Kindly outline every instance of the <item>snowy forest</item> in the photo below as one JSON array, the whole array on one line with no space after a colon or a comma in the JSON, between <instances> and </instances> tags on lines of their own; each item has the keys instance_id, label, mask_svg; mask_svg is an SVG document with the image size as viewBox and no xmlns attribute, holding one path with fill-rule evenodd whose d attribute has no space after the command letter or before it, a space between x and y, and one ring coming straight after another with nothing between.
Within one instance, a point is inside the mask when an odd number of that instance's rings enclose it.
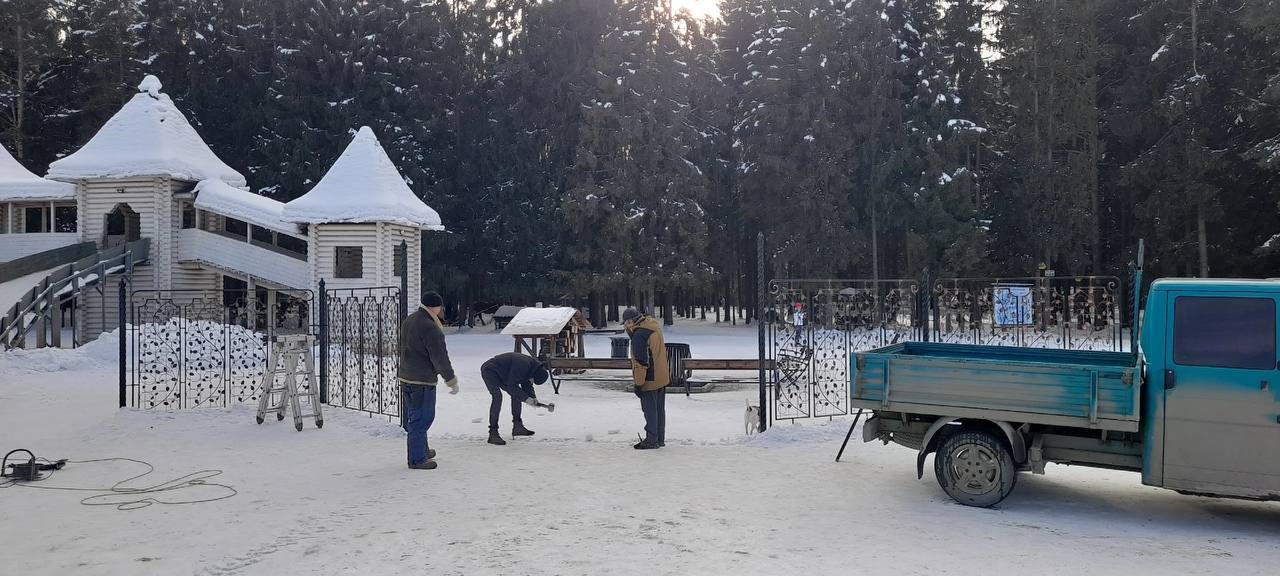
<instances>
[{"instance_id":1,"label":"snowy forest","mask_svg":"<svg viewBox=\"0 0 1280 576\"><path fill-rule=\"evenodd\" d=\"M1276 276L1280 221L1280 0L723 0L718 18L700 20L655 0L0 0L0 142L36 173L85 142L132 93L144 74L155 74L214 151L262 193L284 202L307 192L362 124L372 127L414 191L440 212L449 232L427 235L423 285L443 290L450 300L525 303L570 295L602 302L658 293L685 305L747 303L753 300L757 233L765 233L772 277L918 278L926 268L933 276L1034 275L1042 262L1061 275L1122 274L1140 238L1147 240L1149 270L1157 276Z\"/></svg>"}]
</instances>

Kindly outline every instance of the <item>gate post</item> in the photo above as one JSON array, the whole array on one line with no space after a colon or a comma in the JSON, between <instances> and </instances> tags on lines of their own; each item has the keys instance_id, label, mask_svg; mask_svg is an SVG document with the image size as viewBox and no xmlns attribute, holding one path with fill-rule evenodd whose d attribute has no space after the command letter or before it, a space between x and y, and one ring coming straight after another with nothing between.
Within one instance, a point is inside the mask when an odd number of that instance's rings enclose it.
<instances>
[{"instance_id":1,"label":"gate post","mask_svg":"<svg viewBox=\"0 0 1280 576\"><path fill-rule=\"evenodd\" d=\"M407 242L402 240L401 244L396 248L400 253L399 261L401 265L399 272L400 276L400 290L399 313L399 319L401 324L407 318L408 312L408 280L407 275L409 267L407 263Z\"/></svg>"},{"instance_id":2,"label":"gate post","mask_svg":"<svg viewBox=\"0 0 1280 576\"><path fill-rule=\"evenodd\" d=\"M758 232L757 237L757 321L759 370L758 374L759 384L759 412L760 416L759 431L763 432L767 430L768 424L768 412L766 388L766 338L765 325L768 320L765 308L766 304L765 270L766 260L764 251L765 245L765 238L763 232Z\"/></svg>"},{"instance_id":3,"label":"gate post","mask_svg":"<svg viewBox=\"0 0 1280 576\"><path fill-rule=\"evenodd\" d=\"M925 342L929 342L930 338L930 321L932 305L931 291L930 287L931 281L929 270L925 267L922 277L921 292L917 300L919 328L921 331L921 341Z\"/></svg>"},{"instance_id":4,"label":"gate post","mask_svg":"<svg viewBox=\"0 0 1280 576\"><path fill-rule=\"evenodd\" d=\"M127 277L121 276L118 289L118 328L117 326L119 363L118 369L119 407L123 409L126 405L127 376L127 344L126 340L128 336L126 328L127 324Z\"/></svg>"},{"instance_id":5,"label":"gate post","mask_svg":"<svg viewBox=\"0 0 1280 576\"><path fill-rule=\"evenodd\" d=\"M329 364L328 360L329 348L329 337L328 333L329 327L329 304L324 279L320 279L318 284L319 310L318 328L319 336L319 376L320 398L322 403L328 403L329 399L328 392L328 378Z\"/></svg>"}]
</instances>

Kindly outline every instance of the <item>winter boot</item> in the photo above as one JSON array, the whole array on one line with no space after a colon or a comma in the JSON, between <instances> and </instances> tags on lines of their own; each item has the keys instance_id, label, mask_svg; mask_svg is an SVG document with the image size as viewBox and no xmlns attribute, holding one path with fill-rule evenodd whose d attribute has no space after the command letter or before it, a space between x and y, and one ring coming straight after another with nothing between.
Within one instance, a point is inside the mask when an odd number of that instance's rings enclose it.
<instances>
[{"instance_id":1,"label":"winter boot","mask_svg":"<svg viewBox=\"0 0 1280 576\"><path fill-rule=\"evenodd\" d=\"M512 434L514 436L530 436L534 435L534 432L524 427L523 423L518 422L513 425Z\"/></svg>"},{"instance_id":2,"label":"winter boot","mask_svg":"<svg viewBox=\"0 0 1280 576\"><path fill-rule=\"evenodd\" d=\"M657 442L653 442L648 440L644 440L632 446L634 449L641 450L657 449L661 446Z\"/></svg>"},{"instance_id":3,"label":"winter boot","mask_svg":"<svg viewBox=\"0 0 1280 576\"><path fill-rule=\"evenodd\" d=\"M428 452L428 460L432 460L436 457L437 453L435 449L429 449Z\"/></svg>"},{"instance_id":4,"label":"winter boot","mask_svg":"<svg viewBox=\"0 0 1280 576\"><path fill-rule=\"evenodd\" d=\"M429 470L437 468L437 463L433 460L428 460L422 463L414 465L409 465L409 469L422 470Z\"/></svg>"},{"instance_id":5,"label":"winter boot","mask_svg":"<svg viewBox=\"0 0 1280 576\"><path fill-rule=\"evenodd\" d=\"M498 445L505 445L506 443L496 430L491 430L487 441L489 444Z\"/></svg>"}]
</instances>

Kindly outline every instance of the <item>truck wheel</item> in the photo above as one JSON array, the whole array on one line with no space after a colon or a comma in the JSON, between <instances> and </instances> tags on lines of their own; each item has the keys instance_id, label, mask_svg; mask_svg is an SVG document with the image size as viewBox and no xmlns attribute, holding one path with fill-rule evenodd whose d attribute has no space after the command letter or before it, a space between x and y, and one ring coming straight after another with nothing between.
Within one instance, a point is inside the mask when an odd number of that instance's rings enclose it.
<instances>
[{"instance_id":1,"label":"truck wheel","mask_svg":"<svg viewBox=\"0 0 1280 576\"><path fill-rule=\"evenodd\" d=\"M1017 473L1010 452L1000 440L988 432L977 430L968 430L955 433L945 439L935 455L934 464L936 478L945 492L961 504L978 507L990 507L1000 502L1012 492L1016 483Z\"/></svg>"}]
</instances>

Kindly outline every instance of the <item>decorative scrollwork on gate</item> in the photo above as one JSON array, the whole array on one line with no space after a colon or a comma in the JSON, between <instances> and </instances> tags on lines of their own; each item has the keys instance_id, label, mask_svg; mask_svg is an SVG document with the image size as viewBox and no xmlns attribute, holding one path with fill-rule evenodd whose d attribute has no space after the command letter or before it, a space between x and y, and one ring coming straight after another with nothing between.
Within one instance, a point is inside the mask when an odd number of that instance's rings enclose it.
<instances>
[{"instance_id":1,"label":"decorative scrollwork on gate","mask_svg":"<svg viewBox=\"0 0 1280 576\"><path fill-rule=\"evenodd\" d=\"M775 420L842 415L849 412L849 354L854 351L867 350L910 339L921 333L913 321L918 317L919 283L909 280L872 281L868 280L777 280L769 284L769 298L763 317L768 324L767 348L775 362L772 374Z\"/></svg>"},{"instance_id":2,"label":"decorative scrollwork on gate","mask_svg":"<svg viewBox=\"0 0 1280 576\"><path fill-rule=\"evenodd\" d=\"M1124 294L1116 277L943 279L935 282L908 280L776 280L771 282L761 318L767 323L766 352L774 364L769 376L775 420L841 415L849 413L849 385L854 376L850 366L852 354L904 342L916 341L1007 346L1125 351L1129 345L1121 329Z\"/></svg>"},{"instance_id":3,"label":"decorative scrollwork on gate","mask_svg":"<svg viewBox=\"0 0 1280 576\"><path fill-rule=\"evenodd\" d=\"M135 292L130 298L129 339L133 361L130 399L134 407L170 409L216 407L257 400L266 369L269 338L279 333L310 332L311 292L290 290L271 291L260 289L251 293L241 290L152 290Z\"/></svg>"},{"instance_id":4,"label":"decorative scrollwork on gate","mask_svg":"<svg viewBox=\"0 0 1280 576\"><path fill-rule=\"evenodd\" d=\"M1127 351L1127 344L1122 334L1120 305L1124 299L1119 279L1114 277L1065 277L1059 278L945 279L937 281L932 288L935 307L932 313L931 339L940 342L1007 346L1088 350Z\"/></svg>"},{"instance_id":5,"label":"decorative scrollwork on gate","mask_svg":"<svg viewBox=\"0 0 1280 576\"><path fill-rule=\"evenodd\" d=\"M372 413L397 416L400 404L398 376L400 315L400 289L395 286L377 288L328 290L326 294L327 341L322 344L327 347L328 404Z\"/></svg>"}]
</instances>

